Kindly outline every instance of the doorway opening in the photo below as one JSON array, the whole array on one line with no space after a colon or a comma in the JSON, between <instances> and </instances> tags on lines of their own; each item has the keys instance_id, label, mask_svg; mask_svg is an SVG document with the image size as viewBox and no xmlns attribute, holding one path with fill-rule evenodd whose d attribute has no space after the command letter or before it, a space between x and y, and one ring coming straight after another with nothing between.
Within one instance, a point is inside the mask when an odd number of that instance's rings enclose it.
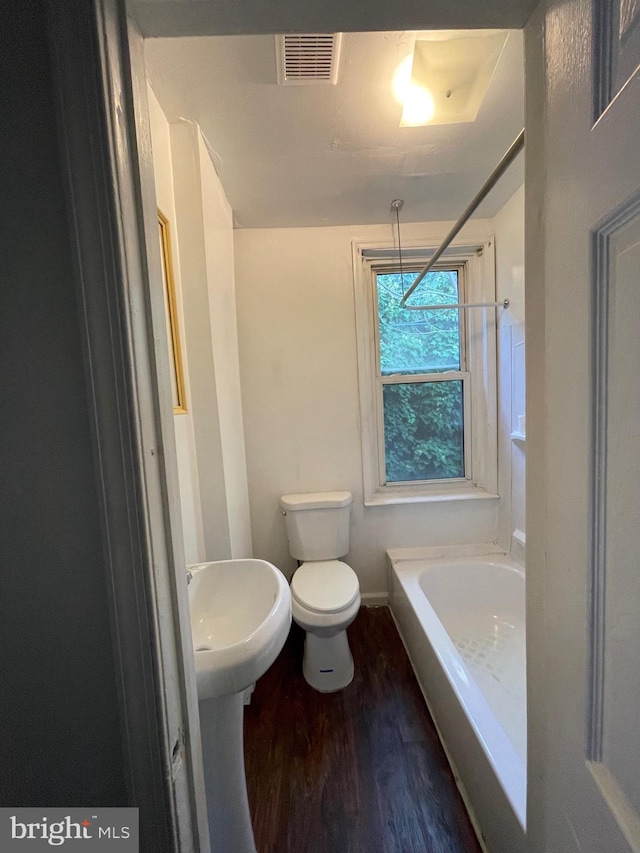
<instances>
[{"instance_id":1,"label":"doorway opening","mask_svg":"<svg viewBox=\"0 0 640 853\"><path fill-rule=\"evenodd\" d=\"M476 34L467 31L343 33L335 80L288 86L278 83L278 39L272 35L153 39L144 44L158 208L172 225L178 321L183 329L187 407L174 415L187 563L252 554L268 559L290 575L294 569L277 516L277 496L285 491L335 487L335 477L364 497L355 520L354 562L361 564L371 603L388 596L385 563L389 523L404 530L405 544L416 543L416 532L438 501L408 502L405 493L367 500L361 482L365 432L372 429L376 418L359 409L364 383L356 357L353 251L388 266L375 277L398 275L398 242L391 215L392 199L403 198L402 240L406 261L434 250L522 127L524 118L522 32L490 31L476 74L485 83L483 95L469 84L456 109L446 111L463 75L456 65ZM475 454L475 467L469 462L460 477L487 499L442 503L435 511L452 532L446 544L426 528L419 545L465 545L471 541L456 532L471 527L477 542L496 541L519 562L524 563L525 418L524 401L524 207L523 166L521 159L500 183L455 245L454 268L468 281L467 256L483 255L493 277L482 298L509 299L508 309L467 319L465 309L451 309L465 354L476 345L480 362L493 364L492 377L468 404L467 424L490 423L484 439L498 448L491 464L476 429L465 438L467 459ZM412 125L394 96L393 80L408 55L418 69L430 46L438 57L450 49L452 66L439 77L445 120ZM409 349L421 337L448 333L427 313L400 320ZM374 521L367 504L375 502L389 514ZM518 712L525 721L523 660ZM437 300L430 283L420 302ZM383 412L381 430L391 430Z\"/></svg>"}]
</instances>

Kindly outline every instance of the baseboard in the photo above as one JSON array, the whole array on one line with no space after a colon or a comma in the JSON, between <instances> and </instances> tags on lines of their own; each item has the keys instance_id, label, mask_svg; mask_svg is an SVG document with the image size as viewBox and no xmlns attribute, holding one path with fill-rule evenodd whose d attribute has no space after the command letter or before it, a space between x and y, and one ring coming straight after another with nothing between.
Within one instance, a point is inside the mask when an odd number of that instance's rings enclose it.
<instances>
[{"instance_id":1,"label":"baseboard","mask_svg":"<svg viewBox=\"0 0 640 853\"><path fill-rule=\"evenodd\" d=\"M371 607L386 606L389 602L389 596L388 592L374 592L372 593L361 593L361 600L362 606Z\"/></svg>"}]
</instances>

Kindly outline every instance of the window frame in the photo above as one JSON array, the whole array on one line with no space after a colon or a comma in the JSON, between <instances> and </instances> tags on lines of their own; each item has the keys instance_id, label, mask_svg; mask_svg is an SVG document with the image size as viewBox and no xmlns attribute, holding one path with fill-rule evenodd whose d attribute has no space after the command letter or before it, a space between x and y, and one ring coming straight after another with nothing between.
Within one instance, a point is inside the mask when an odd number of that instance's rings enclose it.
<instances>
[{"instance_id":1,"label":"window frame","mask_svg":"<svg viewBox=\"0 0 640 853\"><path fill-rule=\"evenodd\" d=\"M399 265L382 261L374 261L369 265L373 298L374 352L374 362L376 366L376 427L378 439L378 479L382 487L401 486L424 486L436 484L465 483L471 479L471 448L472 420L470 382L470 371L465 369L467 365L467 343L465 311L459 311L460 370L419 374L399 373L387 376L382 376L380 353L381 343L378 303L377 274L400 273ZM463 397L464 477L458 478L400 481L386 482L386 449L384 429L384 407L383 390L385 385L400 384L421 384L441 381L462 381ZM436 264L434 270L456 270L457 276L458 302L466 301L466 267L463 262ZM413 259L402 268L412 273L417 265L418 270L426 263Z\"/></svg>"},{"instance_id":2,"label":"window frame","mask_svg":"<svg viewBox=\"0 0 640 853\"><path fill-rule=\"evenodd\" d=\"M357 342L364 504L368 506L384 504L488 498L497 498L497 429L496 312L491 309L474 309L462 312L461 333L466 362L463 381L465 429L465 478L386 483L382 390L384 383L380 375L377 289L375 278L377 273L398 271L397 250L391 244L353 241L352 245ZM458 269L463 278L459 285L460 302L495 301L495 263L494 240L492 235L471 245L452 245L434 269ZM427 244L406 241L404 269L424 265L441 242L436 237ZM400 374L392 376L395 382L425 381L420 377L429 376L435 381L454 378L450 374Z\"/></svg>"}]
</instances>

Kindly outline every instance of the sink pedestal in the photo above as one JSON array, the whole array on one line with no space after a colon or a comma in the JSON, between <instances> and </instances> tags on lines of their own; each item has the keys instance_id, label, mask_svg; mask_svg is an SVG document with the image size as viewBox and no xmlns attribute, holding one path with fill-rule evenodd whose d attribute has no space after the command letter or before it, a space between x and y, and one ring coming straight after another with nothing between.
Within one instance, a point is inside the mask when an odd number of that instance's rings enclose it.
<instances>
[{"instance_id":1,"label":"sink pedestal","mask_svg":"<svg viewBox=\"0 0 640 853\"><path fill-rule=\"evenodd\" d=\"M256 853L248 802L244 764L243 735L243 716L244 710L243 691L199 702L200 724L211 849L211 853Z\"/></svg>"}]
</instances>

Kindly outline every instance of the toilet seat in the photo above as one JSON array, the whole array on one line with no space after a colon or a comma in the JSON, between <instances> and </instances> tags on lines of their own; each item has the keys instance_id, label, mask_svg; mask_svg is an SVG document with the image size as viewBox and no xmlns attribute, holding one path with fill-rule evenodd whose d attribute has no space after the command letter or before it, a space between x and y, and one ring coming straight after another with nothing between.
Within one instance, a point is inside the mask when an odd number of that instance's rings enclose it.
<instances>
[{"instance_id":1,"label":"toilet seat","mask_svg":"<svg viewBox=\"0 0 640 853\"><path fill-rule=\"evenodd\" d=\"M343 610L351 605L359 594L359 580L352 568L338 559L329 561L314 561L303 563L294 573L291 583L291 591L294 598L307 610L319 613L335 613Z\"/></svg>"}]
</instances>

